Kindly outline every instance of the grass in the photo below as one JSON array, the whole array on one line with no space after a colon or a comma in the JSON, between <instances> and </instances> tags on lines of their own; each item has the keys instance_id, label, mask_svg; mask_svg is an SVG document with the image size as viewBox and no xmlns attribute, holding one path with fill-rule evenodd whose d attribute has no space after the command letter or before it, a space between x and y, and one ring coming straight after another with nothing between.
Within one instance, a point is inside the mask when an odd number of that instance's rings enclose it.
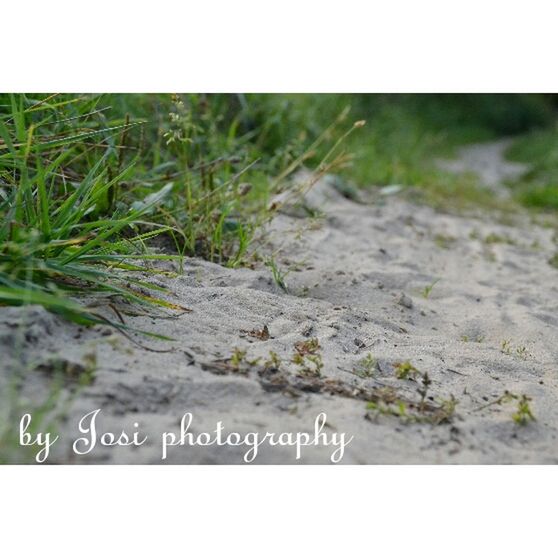
<instances>
[{"instance_id":1,"label":"grass","mask_svg":"<svg viewBox=\"0 0 558 558\"><path fill-rule=\"evenodd\" d=\"M12 95L9 112L0 121L0 304L38 304L80 323L89 324L105 320L75 301L71 296L86 289L144 303L146 296L139 291L143 284L129 275L124 279L120 271L135 269L134 259L139 255L144 260L150 257L143 249L145 240L168 228L145 220L149 211L169 190L165 187L127 207L114 207L110 200L115 188L130 177L135 162L111 169L111 148L107 147L94 162L87 163L89 154L88 141L125 133L134 123L104 127L81 127L76 130L60 130L61 106L76 105L77 99L67 99L52 105L53 99L41 103ZM63 121L87 120L94 105L88 102L80 106L78 114L66 117ZM83 172L76 171L83 161ZM139 231L140 222L145 228Z\"/></svg>"},{"instance_id":2,"label":"grass","mask_svg":"<svg viewBox=\"0 0 558 558\"><path fill-rule=\"evenodd\" d=\"M88 309L75 298L80 294L122 298L129 301L174 307L161 295L153 296L154 284L136 279L133 271L157 272L158 260L179 260L185 255L197 255L228 266L241 265L255 234L282 206L273 200L279 193L294 199L312 185L312 181L294 187L289 177L319 149L318 176L348 162L341 143L361 122L347 126L345 111L312 140L291 142L271 152L261 149L268 128L249 121L249 111L243 107L241 95L202 95L54 95L37 96L21 95L0 95L0 305L38 304L82 324L106 322L122 327ZM168 249L157 250L156 242Z\"/></svg>"},{"instance_id":3,"label":"grass","mask_svg":"<svg viewBox=\"0 0 558 558\"><path fill-rule=\"evenodd\" d=\"M512 160L529 164L531 168L522 178L511 185L514 195L521 203L530 208L550 210L558 210L558 130L555 126L548 129L538 130L524 136L515 141L507 152L507 157Z\"/></svg>"},{"instance_id":4,"label":"grass","mask_svg":"<svg viewBox=\"0 0 558 558\"><path fill-rule=\"evenodd\" d=\"M548 126L555 116L554 101L551 96L539 95L365 95L290 95L280 96L247 96L256 108L254 117L263 119L270 106L279 104L288 118L277 118L269 121L265 142L273 149L293 141L307 134L315 134L320 127L343 107L350 104L354 120L367 120L365 131L348 139L347 147L354 157L353 164L339 173L350 182L366 188L391 185L400 185L418 200L445 211L466 211L480 206L495 210L511 211L514 205L495 198L491 192L480 185L474 176L458 175L441 170L435 164L435 158L452 156L456 148L467 143L493 139L512 134L523 133L538 126ZM295 137L292 133L293 128L299 135Z\"/></svg>"},{"instance_id":5,"label":"grass","mask_svg":"<svg viewBox=\"0 0 558 558\"><path fill-rule=\"evenodd\" d=\"M438 279L427 285L421 290L421 294L423 298L428 299L434 287L440 280L441 279Z\"/></svg>"},{"instance_id":6,"label":"grass","mask_svg":"<svg viewBox=\"0 0 558 558\"><path fill-rule=\"evenodd\" d=\"M279 286L282 291L288 294L288 288L285 280L289 272L283 272L278 266L274 258L272 257L267 260L265 265L269 267L271 271L274 282Z\"/></svg>"}]
</instances>

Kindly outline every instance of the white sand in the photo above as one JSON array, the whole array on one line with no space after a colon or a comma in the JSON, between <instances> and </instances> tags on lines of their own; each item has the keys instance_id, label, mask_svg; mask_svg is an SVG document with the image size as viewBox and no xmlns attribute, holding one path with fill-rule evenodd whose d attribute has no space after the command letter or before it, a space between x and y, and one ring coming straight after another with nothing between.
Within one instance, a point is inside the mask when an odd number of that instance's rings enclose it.
<instances>
[{"instance_id":1,"label":"white sand","mask_svg":"<svg viewBox=\"0 0 558 558\"><path fill-rule=\"evenodd\" d=\"M182 413L193 412L196 431L212 430L220 419L227 430L269 432L310 430L318 412L326 411L330 429L354 436L342 463L558 463L558 270L546 263L556 250L551 229L533 226L525 216L514 226L497 225L490 216L476 218L445 215L393 196L379 196L373 205L358 204L344 198L324 180L308 195L308 203L324 212L325 218L315 221L281 214L274 222L260 254L274 253L278 267L286 272L287 295L272 281L270 270L259 263L255 269L228 269L196 259L187 259L183 276L157 279L170 290L169 299L193 310L174 319L128 315L128 324L171 336L177 341L168 343L138 338L143 343L169 352L146 351L118 334L101 335L102 327L84 331L38 308L0 308L0 342L3 348L4 380L17 363L43 361L49 352L78 363L86 352L95 351L99 363L95 381L73 400L51 461L62 462L160 463L159 433L176 427ZM417 399L417 382L395 378L394 363L408 360L432 379L429 394L436 400L453 396L459 401L453 422L441 425L406 423L391 415L368 420L365 402L357 398L302 391L296 387L295 366L289 363L296 342L318 337L324 362L323 376L366 389L392 385L404 398ZM101 448L82 458L74 456L69 445L77 434L76 419L95 408L102 408L102 428L121 430L136 421L151 438L142 448ZM266 391L254 365L246 375L213 373L215 360L228 357L236 346L247 350L248 358L265 357L273 350L285 360L288 387L275 391ZM173 448L168 463L241 463L244 449L209 446L205 448ZM537 421L521 427L511 419L515 402L478 409L507 391L530 396ZM256 463L295 463L292 448L263 448ZM37 370L26 375L26 393L35 400L46 388L46 374ZM379 362L373 378L360 378L350 372L369 351ZM331 452L328 448L305 448L300 463L327 463ZM242 332L268 327L271 338L261 341ZM27 319L23 352L14 348ZM489 245L482 240L493 234L510 240ZM419 292L437 280L427 299ZM509 340L510 355L501 351L502 341Z\"/></svg>"}]
</instances>

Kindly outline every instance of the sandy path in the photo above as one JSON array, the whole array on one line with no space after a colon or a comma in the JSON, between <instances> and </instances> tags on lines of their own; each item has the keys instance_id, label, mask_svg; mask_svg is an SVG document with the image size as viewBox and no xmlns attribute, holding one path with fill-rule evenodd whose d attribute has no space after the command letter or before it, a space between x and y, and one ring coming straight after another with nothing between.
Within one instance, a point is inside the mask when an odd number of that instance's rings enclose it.
<instances>
[{"instance_id":1,"label":"sandy path","mask_svg":"<svg viewBox=\"0 0 558 558\"><path fill-rule=\"evenodd\" d=\"M508 138L490 142L474 144L458 149L456 158L451 160L439 160L438 165L443 169L457 173L473 173L477 175L484 186L492 190L497 197L505 198L509 197L509 191L504 185L505 181L516 179L528 170L528 165L506 160L503 154L513 141Z\"/></svg>"},{"instance_id":2,"label":"sandy path","mask_svg":"<svg viewBox=\"0 0 558 558\"><path fill-rule=\"evenodd\" d=\"M372 205L358 204L341 197L325 179L309 195L308 203L325 214L322 219L311 220L282 215L275 220L261 254L274 252L278 267L286 272L287 295L272 280L268 267L232 270L196 259L187 260L183 276L159 279L170 291L169 298L193 310L178 317L128 316L129 324L172 336L176 342L141 341L168 352L147 351L109 330L77 328L38 308L0 308L0 334L4 381L26 362L27 368L54 355L78 364L89 351L97 354L98 366L95 381L72 401L52 460L59 462L160 463L159 433L176 428L179 418L187 411L194 413L194 431L212 431L219 419L228 431L251 432L311 430L316 414L326 411L330 430L354 435L342 462L348 463L558 463L558 270L546 263L556 248L551 229L532 226L526 218L514 227L496 224L489 219L445 215L389 195ZM394 416L367 416L366 403L358 398L307 391L297 386L297 367L290 362L296 342L318 338L324 363L322 374L358 391L390 387L402 397L416 401L420 382L395 378L395 363L409 360L420 372L427 372L432 382L428 394L434 402L454 396L458 401L455 417L447 424L407 423ZM97 448L87 456L77 458L70 449L79 416L101 407L100 427L119 431L137 421L150 440L139 448ZM271 350L282 357L286 384L274 391L270 378L258 376L258 365L248 366L246 374L222 373L216 360L229 357L236 346L247 351L247 359L268 358ZM246 448L210 447L173 448L168 463L240 463ZM503 395L505 390L530 396L537 421L521 428L511 418L516 402L480 408ZM262 447L257 463L295 463L293 448ZM48 374L37 370L25 374L26 393L32 400L45 390ZM300 463L328 463L330 448L305 448ZM377 361L370 378L362 378L352 372L369 352ZM258 339L245 332L268 327L270 339ZM427 299L420 292L436 281Z\"/></svg>"}]
</instances>

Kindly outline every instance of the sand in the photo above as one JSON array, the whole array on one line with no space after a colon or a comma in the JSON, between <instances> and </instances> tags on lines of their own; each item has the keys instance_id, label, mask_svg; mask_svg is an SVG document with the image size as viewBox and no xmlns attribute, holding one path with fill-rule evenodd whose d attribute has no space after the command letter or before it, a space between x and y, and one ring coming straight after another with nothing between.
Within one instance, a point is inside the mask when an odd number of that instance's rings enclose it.
<instances>
[{"instance_id":1,"label":"sand","mask_svg":"<svg viewBox=\"0 0 558 558\"><path fill-rule=\"evenodd\" d=\"M503 186L504 182L516 178L528 170L528 165L522 163L507 161L503 155L513 141L511 138L505 138L500 140L466 146L458 149L456 158L451 160L442 160L438 161L439 166L446 170L457 173L472 173L477 175L483 185L491 190L499 198L509 198L509 190Z\"/></svg>"},{"instance_id":2,"label":"sand","mask_svg":"<svg viewBox=\"0 0 558 558\"><path fill-rule=\"evenodd\" d=\"M107 327L80 328L37 307L0 309L3 396L6 401L6 382L23 368L24 397L36 402L46 395L50 381L49 364L53 358L78 366L92 354L98 359L94 382L79 390L63 388L62 395L67 401L67 419L58 426L59 441L52 449L49 463L161 463L160 433L177 430L181 415L192 412L194 432L212 431L219 420L227 431L260 432L311 431L318 413L327 413L327 431L353 436L341 463L558 463L558 270L547 263L556 250L552 229L534 225L526 214L517 216L513 225L496 223L493 215L464 216L444 214L411 202L399 193L377 195L371 203L358 203L342 196L326 176L307 196L307 204L323 215L309 220L289 210L275 218L258 250L264 259L272 254L288 288L286 293L273 281L270 269L260 262L252 269L230 269L194 258L185 260L184 273L155 280L168 289L167 298L192 310L185 313L154 310L148 315L125 315L128 325L170 336L176 341L165 342L133 335L141 346ZM455 397L455 414L439 424L432 420L417 422L367 410L366 395L390 388L406 401L420 401L421 377L397 379L396 364L407 361L431 379L426 402L434 406ZM71 451L79 417L99 407L99 429L108 430L132 429L134 421L149 440L139 447L98 447L82 457ZM172 447L165 463L243 463L244 447L214 446ZM255 463L330 463L331 447L307 446L297 462L292 446L262 447ZM317 337L324 366L319 379L300 377L300 369L290 361L301 344ZM527 396L536 419L523 427L512 420L518 401L495 403L506 391ZM272 350L282 359L281 373L262 373L262 361L268 358ZM227 360L236 348L246 351L245 361L263 360L258 364L242 364L236 372ZM501 149L492 147L501 177L488 185L496 190L509 169L502 170ZM362 361L369 353L375 362L369 378L362 372ZM110 308L98 308L113 318Z\"/></svg>"}]
</instances>

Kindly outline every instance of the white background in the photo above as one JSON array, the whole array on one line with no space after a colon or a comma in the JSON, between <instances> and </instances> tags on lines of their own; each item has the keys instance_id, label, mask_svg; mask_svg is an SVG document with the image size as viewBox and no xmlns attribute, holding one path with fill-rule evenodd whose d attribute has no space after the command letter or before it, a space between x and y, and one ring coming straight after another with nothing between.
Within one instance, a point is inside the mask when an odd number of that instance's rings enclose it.
<instances>
[{"instance_id":1,"label":"white background","mask_svg":"<svg viewBox=\"0 0 558 558\"><path fill-rule=\"evenodd\" d=\"M156 0L96 0L92 2L68 0L30 0L2 2L0 35L1 47L0 85L13 91L93 91L296 92L484 92L555 91L558 80L556 69L556 9L550 0L391 0L387 1L327 0Z\"/></svg>"},{"instance_id":2,"label":"white background","mask_svg":"<svg viewBox=\"0 0 558 558\"><path fill-rule=\"evenodd\" d=\"M557 19L551 2L394 0L388 2L324 1L139 1L95 0L4 2L0 13L0 91L69 91L388 92L557 92L556 31ZM382 556L476 556L537 557L555 554L556 467L124 467L0 467L0 555L12 558L38 556L76 557L271 556Z\"/></svg>"}]
</instances>

